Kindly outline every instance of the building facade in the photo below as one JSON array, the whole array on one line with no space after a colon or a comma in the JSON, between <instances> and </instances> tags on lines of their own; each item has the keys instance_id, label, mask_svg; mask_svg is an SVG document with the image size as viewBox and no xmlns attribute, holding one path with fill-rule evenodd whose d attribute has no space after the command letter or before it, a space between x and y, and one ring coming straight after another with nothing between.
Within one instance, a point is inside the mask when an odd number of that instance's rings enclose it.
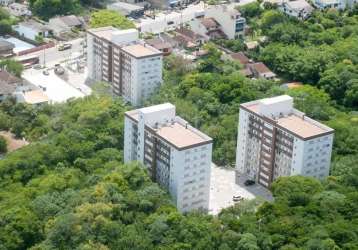
<instances>
[{"instance_id":1,"label":"building facade","mask_svg":"<svg viewBox=\"0 0 358 250\"><path fill-rule=\"evenodd\" d=\"M265 187L269 188L272 182L279 177L297 175L310 176L321 179L329 175L330 163L334 130L320 123L309 118L303 113L293 108L293 100L290 96L285 95L277 97L264 99L246 103L240 105L239 130L237 145L236 166L237 175L243 175L250 179L255 181Z\"/></svg>"},{"instance_id":2,"label":"building facade","mask_svg":"<svg viewBox=\"0 0 358 250\"><path fill-rule=\"evenodd\" d=\"M105 28L91 29L87 31L87 64L90 78L97 81L104 81L111 84L114 94L121 96L127 101L137 107L158 89L162 82L162 52L139 40L138 31L134 29L124 30L118 30L112 27L103 27Z\"/></svg>"},{"instance_id":3,"label":"building facade","mask_svg":"<svg viewBox=\"0 0 358 250\"><path fill-rule=\"evenodd\" d=\"M169 191L175 204L180 211L185 212L193 210L200 210L207 211L209 204L210 177L211 171L212 145L212 139L198 130L189 125L186 121L176 115L175 106L169 103L163 104L130 111L125 113L124 162L137 161L142 162L147 169L152 179Z\"/></svg>"},{"instance_id":4,"label":"building facade","mask_svg":"<svg viewBox=\"0 0 358 250\"><path fill-rule=\"evenodd\" d=\"M225 34L228 39L232 39L243 38L246 24L246 18L242 17L240 12L234 8L224 4L222 5L213 5L209 6L205 11L205 17L209 18L213 18L220 24L222 32Z\"/></svg>"},{"instance_id":5,"label":"building facade","mask_svg":"<svg viewBox=\"0 0 358 250\"><path fill-rule=\"evenodd\" d=\"M356 0L314 0L313 3L313 4L316 8L323 9L327 9L331 8L340 9L352 8L354 5L354 4L358 3L358 1Z\"/></svg>"}]
</instances>

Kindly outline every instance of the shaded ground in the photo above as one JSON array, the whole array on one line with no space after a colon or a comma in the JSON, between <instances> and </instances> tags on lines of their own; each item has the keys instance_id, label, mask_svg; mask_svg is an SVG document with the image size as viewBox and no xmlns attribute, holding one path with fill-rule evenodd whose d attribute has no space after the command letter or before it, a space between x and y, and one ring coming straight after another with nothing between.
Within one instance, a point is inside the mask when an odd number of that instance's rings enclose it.
<instances>
[{"instance_id":1,"label":"shaded ground","mask_svg":"<svg viewBox=\"0 0 358 250\"><path fill-rule=\"evenodd\" d=\"M8 152L11 152L16 150L29 144L30 143L25 140L20 139L16 139L14 135L12 133L5 131L0 131L0 135L4 137L6 139L7 143L7 148Z\"/></svg>"}]
</instances>

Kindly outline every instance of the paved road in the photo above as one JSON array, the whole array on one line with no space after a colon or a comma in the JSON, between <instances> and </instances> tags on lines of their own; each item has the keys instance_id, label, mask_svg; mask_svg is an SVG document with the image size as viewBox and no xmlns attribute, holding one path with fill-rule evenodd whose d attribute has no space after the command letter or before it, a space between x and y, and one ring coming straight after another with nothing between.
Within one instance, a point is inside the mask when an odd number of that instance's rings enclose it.
<instances>
[{"instance_id":1,"label":"paved road","mask_svg":"<svg viewBox=\"0 0 358 250\"><path fill-rule=\"evenodd\" d=\"M72 48L67 50L62 51L58 51L58 47L61 43L58 44L54 47L47 49L28 54L26 56L36 55L39 56L40 60L40 64L44 64L48 67L52 67L53 66L57 63L63 62L64 60L69 59L72 55L83 53L84 49L83 50L83 45L80 43L85 39L81 38L79 38L74 40L66 42L66 43L70 43L72 44Z\"/></svg>"}]
</instances>

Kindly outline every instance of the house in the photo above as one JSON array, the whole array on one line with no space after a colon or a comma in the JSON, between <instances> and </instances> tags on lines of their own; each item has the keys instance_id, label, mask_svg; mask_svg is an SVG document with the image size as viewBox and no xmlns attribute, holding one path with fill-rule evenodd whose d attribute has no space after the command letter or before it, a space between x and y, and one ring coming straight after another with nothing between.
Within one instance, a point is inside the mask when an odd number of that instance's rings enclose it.
<instances>
[{"instance_id":1,"label":"house","mask_svg":"<svg viewBox=\"0 0 358 250\"><path fill-rule=\"evenodd\" d=\"M284 2L280 8L284 13L290 16L295 17L299 19L303 20L309 17L313 11L314 9L309 3L304 0L294 0L296 1L292 1Z\"/></svg>"},{"instance_id":2,"label":"house","mask_svg":"<svg viewBox=\"0 0 358 250\"><path fill-rule=\"evenodd\" d=\"M49 103L49 99L42 89L34 89L36 90L23 91L17 94L17 101L19 102L23 102L34 106L38 106Z\"/></svg>"},{"instance_id":3,"label":"house","mask_svg":"<svg viewBox=\"0 0 358 250\"><path fill-rule=\"evenodd\" d=\"M184 27L180 27L182 28L178 28L175 30L176 36L175 34L174 38L178 43L181 46L187 48L195 48L201 45L206 41L205 37L202 36L196 33L191 30Z\"/></svg>"},{"instance_id":4,"label":"house","mask_svg":"<svg viewBox=\"0 0 358 250\"><path fill-rule=\"evenodd\" d=\"M261 62L257 62L257 63L248 64L248 69L249 67L252 72L254 77L259 78L270 79L270 80L275 78L276 76L276 74L271 71L265 64Z\"/></svg>"},{"instance_id":5,"label":"house","mask_svg":"<svg viewBox=\"0 0 358 250\"><path fill-rule=\"evenodd\" d=\"M56 17L49 19L48 26L52 31L53 35L57 37L61 37L72 32L73 29L82 29L84 25L84 21L80 18L76 16L72 15L67 15L69 16L64 16Z\"/></svg>"},{"instance_id":6,"label":"house","mask_svg":"<svg viewBox=\"0 0 358 250\"><path fill-rule=\"evenodd\" d=\"M205 18L197 18L192 20L190 24L192 30L196 33L206 38L206 40L217 39L222 39L226 38L226 36L222 30L220 24L213 18L209 18L203 17Z\"/></svg>"},{"instance_id":7,"label":"house","mask_svg":"<svg viewBox=\"0 0 358 250\"><path fill-rule=\"evenodd\" d=\"M21 36L25 38L30 40L35 41L37 37L48 37L51 32L50 28L48 26L38 22L34 20L30 20L22 22L21 22L16 25L13 26L13 29Z\"/></svg>"},{"instance_id":8,"label":"house","mask_svg":"<svg viewBox=\"0 0 358 250\"><path fill-rule=\"evenodd\" d=\"M0 5L5 6L7 6L15 2L15 0L0 0Z\"/></svg>"},{"instance_id":9,"label":"house","mask_svg":"<svg viewBox=\"0 0 358 250\"><path fill-rule=\"evenodd\" d=\"M0 58L7 57L9 57L13 55L14 53L13 54L13 50L15 47L16 46L12 43L4 40L0 40Z\"/></svg>"},{"instance_id":10,"label":"house","mask_svg":"<svg viewBox=\"0 0 358 250\"><path fill-rule=\"evenodd\" d=\"M164 39L159 36L159 37L146 40L146 43L153 47L162 52L164 56L170 55L173 49L173 48L170 43L165 41Z\"/></svg>"},{"instance_id":11,"label":"house","mask_svg":"<svg viewBox=\"0 0 358 250\"><path fill-rule=\"evenodd\" d=\"M144 15L144 8L145 7L134 4L123 2L114 2L116 3L109 4L107 5L107 9L116 11L123 15L127 17L138 18Z\"/></svg>"},{"instance_id":12,"label":"house","mask_svg":"<svg viewBox=\"0 0 358 250\"><path fill-rule=\"evenodd\" d=\"M14 2L8 5L7 9L11 15L18 17L23 16L31 16L32 14L32 13L27 5Z\"/></svg>"},{"instance_id":13,"label":"house","mask_svg":"<svg viewBox=\"0 0 358 250\"><path fill-rule=\"evenodd\" d=\"M18 89L22 84L22 79L19 78L6 71L5 69L0 69L0 101L2 101L8 97L9 97L13 96Z\"/></svg>"},{"instance_id":14,"label":"house","mask_svg":"<svg viewBox=\"0 0 358 250\"><path fill-rule=\"evenodd\" d=\"M232 53L227 55L226 58L230 60L236 61L245 66L246 65L252 61L242 52L238 52L236 53Z\"/></svg>"},{"instance_id":15,"label":"house","mask_svg":"<svg viewBox=\"0 0 358 250\"><path fill-rule=\"evenodd\" d=\"M249 42L245 42L245 46L247 50L253 50L257 48L258 48L259 44L257 41L251 41Z\"/></svg>"},{"instance_id":16,"label":"house","mask_svg":"<svg viewBox=\"0 0 358 250\"><path fill-rule=\"evenodd\" d=\"M358 1L356 0L313 0L313 4L316 8L321 9L327 9L331 8L342 9L351 8L354 4L358 3Z\"/></svg>"},{"instance_id":17,"label":"house","mask_svg":"<svg viewBox=\"0 0 358 250\"><path fill-rule=\"evenodd\" d=\"M214 18L217 23L221 26L222 31L228 39L232 39L243 38L245 30L246 22L246 18L242 17L240 12L231 5L223 4L217 5L210 5L206 8L205 13L205 18Z\"/></svg>"}]
</instances>

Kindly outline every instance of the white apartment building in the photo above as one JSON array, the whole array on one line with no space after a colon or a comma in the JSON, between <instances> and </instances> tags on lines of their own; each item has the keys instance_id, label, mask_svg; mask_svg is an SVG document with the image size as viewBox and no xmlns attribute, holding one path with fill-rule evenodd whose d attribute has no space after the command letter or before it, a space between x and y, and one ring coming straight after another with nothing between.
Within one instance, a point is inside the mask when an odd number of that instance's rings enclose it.
<instances>
[{"instance_id":1,"label":"white apartment building","mask_svg":"<svg viewBox=\"0 0 358 250\"><path fill-rule=\"evenodd\" d=\"M237 175L243 175L252 180L266 187L270 187L272 182L279 177L297 175L310 176L321 179L329 175L334 130L314 120L309 118L303 113L293 108L293 98L285 95L263 99L241 104L240 108L236 162L236 167Z\"/></svg>"},{"instance_id":2,"label":"white apartment building","mask_svg":"<svg viewBox=\"0 0 358 250\"><path fill-rule=\"evenodd\" d=\"M110 27L91 29L87 31L87 62L89 78L98 81L103 81L111 83L114 94L121 96L127 101L135 106L139 106L158 89L162 82L162 52L139 40L139 34L136 29L120 30Z\"/></svg>"},{"instance_id":3,"label":"white apartment building","mask_svg":"<svg viewBox=\"0 0 358 250\"><path fill-rule=\"evenodd\" d=\"M179 211L186 212L194 210L208 211L212 152L212 139L203 133L191 126L184 120L176 115L175 106L169 103L167 103L125 112L124 162L137 161L142 162L147 169L152 179L160 185L168 190Z\"/></svg>"}]
</instances>

